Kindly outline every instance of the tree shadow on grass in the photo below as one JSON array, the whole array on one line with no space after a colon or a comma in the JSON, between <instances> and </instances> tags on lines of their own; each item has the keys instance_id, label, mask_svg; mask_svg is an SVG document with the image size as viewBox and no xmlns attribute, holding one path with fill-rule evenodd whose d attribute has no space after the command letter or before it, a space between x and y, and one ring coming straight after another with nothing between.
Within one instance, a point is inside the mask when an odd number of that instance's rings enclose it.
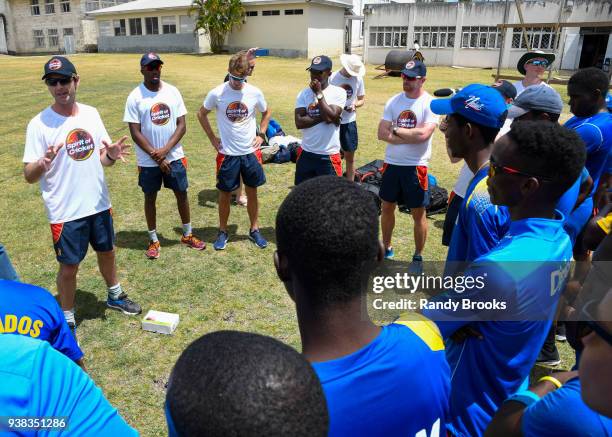
<instances>
[{"instance_id":1,"label":"tree shadow on grass","mask_svg":"<svg viewBox=\"0 0 612 437\"><path fill-rule=\"evenodd\" d=\"M211 244L216 240L219 229L218 227L206 227L202 228L193 228L193 234L207 243ZM247 229L241 230L238 234L238 228L236 224L228 225L229 242L243 241L249 238ZM271 227L267 227L259 229L263 236L268 242L276 244L275 230ZM182 228L176 226L174 229L177 235L182 235Z\"/></svg>"},{"instance_id":2,"label":"tree shadow on grass","mask_svg":"<svg viewBox=\"0 0 612 437\"><path fill-rule=\"evenodd\" d=\"M116 247L140 250L146 250L146 247L149 241L149 237L147 231L121 231L116 233ZM181 243L178 239L165 239L162 234L158 232L158 238L162 247L167 247L176 245Z\"/></svg>"},{"instance_id":3,"label":"tree shadow on grass","mask_svg":"<svg viewBox=\"0 0 612 437\"><path fill-rule=\"evenodd\" d=\"M198 204L205 207L212 208L217 208L218 200L218 189L202 189L198 194Z\"/></svg>"},{"instance_id":4,"label":"tree shadow on grass","mask_svg":"<svg viewBox=\"0 0 612 437\"><path fill-rule=\"evenodd\" d=\"M76 289L76 309L75 313L77 325L78 325L84 320L99 319L106 320L106 315L105 315L107 308L105 301L99 299L94 293L80 289Z\"/></svg>"}]
</instances>

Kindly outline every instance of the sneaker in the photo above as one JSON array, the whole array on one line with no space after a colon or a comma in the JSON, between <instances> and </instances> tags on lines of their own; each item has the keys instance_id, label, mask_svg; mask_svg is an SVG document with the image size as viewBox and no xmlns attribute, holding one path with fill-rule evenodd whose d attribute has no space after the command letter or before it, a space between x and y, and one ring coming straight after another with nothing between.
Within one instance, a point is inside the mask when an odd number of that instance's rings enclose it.
<instances>
[{"instance_id":1,"label":"sneaker","mask_svg":"<svg viewBox=\"0 0 612 437\"><path fill-rule=\"evenodd\" d=\"M71 322L66 323L68 324L69 329L73 336L78 346L80 346L76 333L76 324Z\"/></svg>"},{"instance_id":2,"label":"sneaker","mask_svg":"<svg viewBox=\"0 0 612 437\"><path fill-rule=\"evenodd\" d=\"M154 242L150 241L148 248L145 253L148 259L158 259L160 255L160 245L159 241Z\"/></svg>"},{"instance_id":3,"label":"sneaker","mask_svg":"<svg viewBox=\"0 0 612 437\"><path fill-rule=\"evenodd\" d=\"M223 231L219 231L218 234L217 238L213 244L213 248L216 250L223 250L227 247L228 236L227 232Z\"/></svg>"},{"instance_id":4,"label":"sneaker","mask_svg":"<svg viewBox=\"0 0 612 437\"><path fill-rule=\"evenodd\" d=\"M390 248L386 248L385 251L384 258L387 259L393 259L394 257L394 251L392 247L388 247Z\"/></svg>"},{"instance_id":5,"label":"sneaker","mask_svg":"<svg viewBox=\"0 0 612 437\"><path fill-rule=\"evenodd\" d=\"M423 272L423 260L421 255L413 255L412 261L409 266L408 268L408 272L410 275L417 276L422 274Z\"/></svg>"},{"instance_id":6,"label":"sneaker","mask_svg":"<svg viewBox=\"0 0 612 437\"><path fill-rule=\"evenodd\" d=\"M563 324L558 324L556 328L555 339L558 341L563 342L567 341L565 325Z\"/></svg>"},{"instance_id":7,"label":"sneaker","mask_svg":"<svg viewBox=\"0 0 612 437\"><path fill-rule=\"evenodd\" d=\"M260 248L262 249L267 247L268 243L263 237L258 229L249 232L249 239L253 242Z\"/></svg>"},{"instance_id":8,"label":"sneaker","mask_svg":"<svg viewBox=\"0 0 612 437\"><path fill-rule=\"evenodd\" d=\"M117 299L111 299L110 296L107 299L107 307L118 310L122 312L127 315L136 315L142 312L141 306L132 301L128 298L126 293L122 293Z\"/></svg>"},{"instance_id":9,"label":"sneaker","mask_svg":"<svg viewBox=\"0 0 612 437\"><path fill-rule=\"evenodd\" d=\"M536 361L536 364L550 366L558 366L561 362L558 350L554 344L552 348L548 347L545 343L544 346L540 352Z\"/></svg>"},{"instance_id":10,"label":"sneaker","mask_svg":"<svg viewBox=\"0 0 612 437\"><path fill-rule=\"evenodd\" d=\"M189 235L181 237L181 243L182 243L191 248L197 250L204 250L206 247L206 243L196 237L192 234L189 234Z\"/></svg>"}]
</instances>

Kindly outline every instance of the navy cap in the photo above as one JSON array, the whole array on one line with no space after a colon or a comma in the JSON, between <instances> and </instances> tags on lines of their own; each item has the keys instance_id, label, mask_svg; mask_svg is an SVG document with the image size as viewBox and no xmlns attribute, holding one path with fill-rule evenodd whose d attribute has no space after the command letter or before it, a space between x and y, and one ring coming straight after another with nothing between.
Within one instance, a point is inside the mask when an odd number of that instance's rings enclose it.
<instances>
[{"instance_id":1,"label":"navy cap","mask_svg":"<svg viewBox=\"0 0 612 437\"><path fill-rule=\"evenodd\" d=\"M515 100L509 110L508 115L509 118L517 118L531 111L539 111L551 114L561 114L563 110L563 102L561 97L557 91L548 86L541 84L542 85L531 86L527 87Z\"/></svg>"},{"instance_id":2,"label":"navy cap","mask_svg":"<svg viewBox=\"0 0 612 437\"><path fill-rule=\"evenodd\" d=\"M48 61L44 66L44 74L42 77L43 81L49 74L58 74L63 76L72 77L78 75L74 66L67 58L60 56L55 56Z\"/></svg>"},{"instance_id":3,"label":"navy cap","mask_svg":"<svg viewBox=\"0 0 612 437\"><path fill-rule=\"evenodd\" d=\"M499 80L492 84L491 86L501 93L504 98L515 99L517 95L517 91L513 84L506 80Z\"/></svg>"},{"instance_id":4,"label":"navy cap","mask_svg":"<svg viewBox=\"0 0 612 437\"><path fill-rule=\"evenodd\" d=\"M155 53L153 52L149 52L144 54L141 58L140 63L141 66L145 66L150 64L154 62L159 62L157 63L163 64L163 62L159 56Z\"/></svg>"},{"instance_id":5,"label":"navy cap","mask_svg":"<svg viewBox=\"0 0 612 437\"><path fill-rule=\"evenodd\" d=\"M475 123L485 126L498 129L502 127L506 118L507 112L506 104L500 93L492 87L480 84L471 84L461 90L449 99L436 99L432 100L430 105L432 112L442 115L456 113Z\"/></svg>"},{"instance_id":6,"label":"navy cap","mask_svg":"<svg viewBox=\"0 0 612 437\"><path fill-rule=\"evenodd\" d=\"M426 77L426 67L424 63L418 60L411 60L406 63L404 67L401 71L401 73L409 77Z\"/></svg>"},{"instance_id":7,"label":"navy cap","mask_svg":"<svg viewBox=\"0 0 612 437\"><path fill-rule=\"evenodd\" d=\"M311 64L306 70L322 71L331 70L332 68L332 62L330 58L324 55L320 55L322 56L317 56L312 59Z\"/></svg>"}]
</instances>

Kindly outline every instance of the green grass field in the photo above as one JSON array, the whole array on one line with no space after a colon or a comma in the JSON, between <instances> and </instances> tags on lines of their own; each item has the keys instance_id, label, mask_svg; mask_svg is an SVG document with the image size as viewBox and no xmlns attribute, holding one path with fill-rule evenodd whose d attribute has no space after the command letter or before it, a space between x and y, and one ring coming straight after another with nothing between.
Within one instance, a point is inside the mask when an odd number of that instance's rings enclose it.
<instances>
[{"instance_id":1,"label":"green grass field","mask_svg":"<svg viewBox=\"0 0 612 437\"><path fill-rule=\"evenodd\" d=\"M230 219L230 242L226 251L216 253L211 247L217 231L215 175L215 153L199 125L195 115L207 92L222 81L227 68L228 56L209 56L165 54L162 78L180 89L187 107L187 134L182 141L189 159L189 194L194 232L210 246L203 253L190 250L180 245L180 222L173 194L166 189L158 197L158 231L162 246L161 258L156 261L147 260L144 255L148 238L143 209L143 195L137 183L135 156L126 164L119 163L106 171L114 212L119 274L124 289L147 310L152 309L179 313L182 321L173 337L140 331L140 317L130 318L105 308L106 290L92 251L81 265L78 280L77 305L78 333L89 373L128 422L144 435L161 435L166 432L163 412L164 388L173 365L180 353L189 343L203 334L222 329L253 331L275 337L300 350L300 341L293 305L275 274L271 256L275 249L274 222L277 209L293 184L294 164L266 165L267 183L260 191L260 224L263 235L272 243L262 251L247 241L248 221L246 208L233 207ZM1 148L0 241L5 245L22 280L44 287L55 293L56 263L49 229L38 185L28 185L23 178L21 162L27 122L52 101L46 87L40 79L46 57L0 57L0 84L5 102L10 108L0 128ZM113 140L129 133L126 124L122 122L125 101L129 93L141 80L138 54L94 54L73 56L73 61L81 77L77 101L97 107ZM307 59L259 58L251 82L263 90L274 116L289 134L300 135L293 123L294 102L298 92L308 84ZM366 80L366 105L358 113L360 144L356 159L357 166L384 156L385 145L376 139L376 130L386 99L401 91L401 80L397 78L374 80L375 70L369 65ZM492 70L431 67L428 72L427 90L464 85L471 82L490 83ZM461 166L450 164L446 154L443 135L436 131L430 171L449 192ZM408 215L400 214L396 223L394 242L397 259L407 261L413 252L412 222ZM424 254L425 260L445 260L446 250L440 243L443 215L429 219L429 236ZM562 346L563 369L574 363L568 347ZM566 101L565 89L555 85Z\"/></svg>"}]
</instances>

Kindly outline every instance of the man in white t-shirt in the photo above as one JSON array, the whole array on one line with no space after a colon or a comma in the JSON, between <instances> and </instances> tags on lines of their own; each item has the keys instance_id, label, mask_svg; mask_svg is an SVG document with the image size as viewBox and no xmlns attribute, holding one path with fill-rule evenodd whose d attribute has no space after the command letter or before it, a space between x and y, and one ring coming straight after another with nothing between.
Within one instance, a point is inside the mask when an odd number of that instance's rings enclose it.
<instances>
[{"instance_id":1,"label":"man in white t-shirt","mask_svg":"<svg viewBox=\"0 0 612 437\"><path fill-rule=\"evenodd\" d=\"M157 54L150 52L142 56L140 63L143 82L131 92L127 99L123 121L128 123L132 138L137 146L136 150L139 174L138 180L145 197L145 215L148 228L149 245L145 255L150 259L157 259L160 255L160 244L156 230L156 198L162 184L174 192L182 225L183 235L180 241L188 247L198 250L205 250L205 243L193 235L190 217L190 211L187 193L188 184L186 167L187 161L180 141L186 131L185 115L187 112L181 95L177 88L161 80L162 61Z\"/></svg>"},{"instance_id":2,"label":"man in white t-shirt","mask_svg":"<svg viewBox=\"0 0 612 437\"><path fill-rule=\"evenodd\" d=\"M67 58L55 56L45 64L43 77L54 102L30 121L27 128L25 150L23 158L25 179L29 183L39 182L51 228L56 256L59 266L57 281L60 303L69 326L74 332L75 326L74 308L77 274L80 262L84 259L90 243L97 254L99 268L108 288L107 306L129 315L135 315L141 313L141 307L129 299L118 281L115 261L113 221L111 211L111 204L102 166L112 166L118 158L124 160L130 146L124 143L126 136L113 144L96 108L76 102L76 93L79 83L79 77L74 66Z\"/></svg>"},{"instance_id":3,"label":"man in white t-shirt","mask_svg":"<svg viewBox=\"0 0 612 437\"><path fill-rule=\"evenodd\" d=\"M340 137L339 133L343 108L346 106L347 96L345 89L331 84L329 80L332 68L332 62L330 58L324 55L313 58L309 68L311 81L308 87L302 90L298 95L294 114L296 127L302 131L302 144L298 151L298 157L296 162L295 185L312 178L324 175L333 175L342 176L342 166L340 152Z\"/></svg>"},{"instance_id":4,"label":"man in white t-shirt","mask_svg":"<svg viewBox=\"0 0 612 437\"><path fill-rule=\"evenodd\" d=\"M208 93L198 113L198 119L211 143L217 152L217 188L219 192L219 230L217 238L213 245L215 250L222 250L226 248L228 237L227 227L230 211L231 193L238 188L242 176L248 200L247 209L250 222L249 239L262 249L267 247L267 242L261 234L258 225L258 209L257 188L266 182L262 164L260 147L270 119L271 113L263 94L258 88L246 82L249 69L249 62L246 53L242 52L232 56L229 62L229 81L218 86ZM215 109L220 138L215 134L208 119L208 114ZM262 112L259 135L256 132L256 111Z\"/></svg>"},{"instance_id":5,"label":"man in white t-shirt","mask_svg":"<svg viewBox=\"0 0 612 437\"><path fill-rule=\"evenodd\" d=\"M426 208L429 202L427 166L432 152L432 136L439 118L430 110L431 95L422 88L426 78L426 66L422 61L408 61L401 72L404 90L387 101L382 118L378 127L378 139L387 142L384 171L379 194L382 201L381 227L386 259L391 259L394 255L391 240L395 222L395 210L397 203L401 202L410 208L414 223L415 250L409 272L416 274L422 273L422 252L426 243L427 227Z\"/></svg>"},{"instance_id":6,"label":"man in white t-shirt","mask_svg":"<svg viewBox=\"0 0 612 437\"><path fill-rule=\"evenodd\" d=\"M343 68L332 74L329 82L333 85L346 89L347 100L341 116L340 135L340 143L346 164L346 176L348 180L353 181L355 175L354 160L354 156L358 146L358 134L356 120L356 110L364 105L365 101L365 87L363 77L365 74L365 66L358 55L341 54L340 59Z\"/></svg>"}]
</instances>

